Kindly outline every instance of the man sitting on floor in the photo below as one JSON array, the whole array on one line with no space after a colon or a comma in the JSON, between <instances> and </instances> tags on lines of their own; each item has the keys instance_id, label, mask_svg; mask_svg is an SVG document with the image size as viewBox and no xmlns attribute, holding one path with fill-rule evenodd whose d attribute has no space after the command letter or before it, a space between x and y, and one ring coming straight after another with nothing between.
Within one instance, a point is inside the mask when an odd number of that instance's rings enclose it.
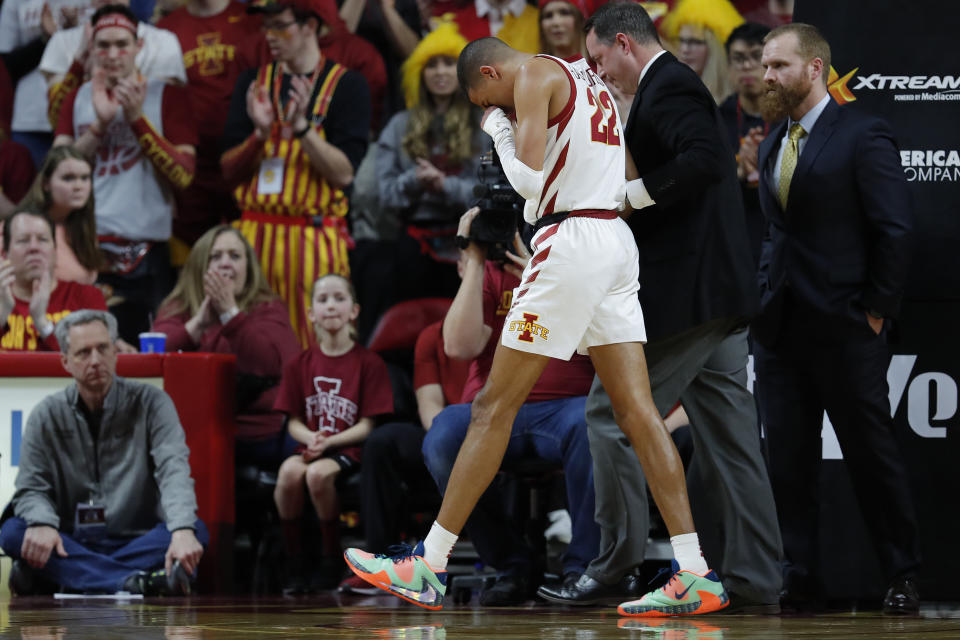
<instances>
[{"instance_id":1,"label":"man sitting on floor","mask_svg":"<svg viewBox=\"0 0 960 640\"><path fill-rule=\"evenodd\" d=\"M22 441L20 463L12 505L14 515L0 527L0 547L15 560L10 576L10 592L27 595L48 590L51 583L69 591L114 593L119 590L148 595L187 594L209 534L198 517L184 433L169 395L154 386L117 377L117 322L108 312L81 309L60 320L55 329L64 368L75 378L75 384L45 398L30 414Z\"/></svg>"}]
</instances>

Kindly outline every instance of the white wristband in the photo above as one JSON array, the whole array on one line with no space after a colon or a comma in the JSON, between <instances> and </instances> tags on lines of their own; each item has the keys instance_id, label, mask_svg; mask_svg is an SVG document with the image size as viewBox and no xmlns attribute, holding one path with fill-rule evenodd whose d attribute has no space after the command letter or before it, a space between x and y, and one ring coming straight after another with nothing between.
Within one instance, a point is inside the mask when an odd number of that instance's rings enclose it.
<instances>
[{"instance_id":1,"label":"white wristband","mask_svg":"<svg viewBox=\"0 0 960 640\"><path fill-rule=\"evenodd\" d=\"M636 179L627 183L626 188L627 199L632 207L637 210L653 205L655 202L650 195L643 183L643 179Z\"/></svg>"},{"instance_id":2,"label":"white wristband","mask_svg":"<svg viewBox=\"0 0 960 640\"><path fill-rule=\"evenodd\" d=\"M235 306L227 311L219 315L220 324L225 325L234 317L239 313L239 309Z\"/></svg>"}]
</instances>

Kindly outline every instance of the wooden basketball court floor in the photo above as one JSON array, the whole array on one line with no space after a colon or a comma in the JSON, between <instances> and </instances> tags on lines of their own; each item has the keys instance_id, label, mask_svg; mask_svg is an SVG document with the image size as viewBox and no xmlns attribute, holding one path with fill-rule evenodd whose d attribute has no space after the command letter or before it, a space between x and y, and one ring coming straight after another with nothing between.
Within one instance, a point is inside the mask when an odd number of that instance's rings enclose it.
<instances>
[{"instance_id":1,"label":"wooden basketball court floor","mask_svg":"<svg viewBox=\"0 0 960 640\"><path fill-rule=\"evenodd\" d=\"M411 640L495 639L622 640L723 640L799 638L820 639L960 638L960 605L926 605L918 617L885 617L876 612L837 612L815 616L750 616L716 615L658 620L620 618L614 609L579 609L556 607L530 602L526 607L487 609L469 605L454 605L439 612L425 611L388 596L360 597L325 594L294 599L276 598L262 599L203 596L181 599L150 599L138 601L58 600L51 598L11 598L5 595L0 600L0 637L37 640L134 638L179 640L273 638L389 638Z\"/></svg>"}]
</instances>

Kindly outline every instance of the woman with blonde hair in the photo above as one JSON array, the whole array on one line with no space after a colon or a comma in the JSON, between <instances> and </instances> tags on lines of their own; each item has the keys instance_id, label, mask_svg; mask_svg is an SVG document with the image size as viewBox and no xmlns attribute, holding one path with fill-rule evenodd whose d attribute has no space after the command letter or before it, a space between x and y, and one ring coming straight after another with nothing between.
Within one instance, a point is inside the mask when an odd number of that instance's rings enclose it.
<instances>
[{"instance_id":1,"label":"woman with blonde hair","mask_svg":"<svg viewBox=\"0 0 960 640\"><path fill-rule=\"evenodd\" d=\"M95 214L91 172L92 167L88 159L72 146L61 146L50 149L23 203L47 214L55 224L56 242L57 248L55 278L62 281L71 281L89 285L96 281L99 270L102 266L102 256L97 242Z\"/></svg>"},{"instance_id":2,"label":"woman with blonde hair","mask_svg":"<svg viewBox=\"0 0 960 640\"><path fill-rule=\"evenodd\" d=\"M457 58L467 42L452 23L445 23L422 39L402 67L402 79L407 109L395 115L386 126L378 141L376 163L380 202L384 215L394 216L407 230L397 241L398 280L396 290L398 300L430 296L453 297L459 285L456 264L458 251L454 240L460 216L473 200L483 139L479 124L479 116L460 89L456 73Z\"/></svg>"},{"instance_id":3,"label":"woman with blonde hair","mask_svg":"<svg viewBox=\"0 0 960 640\"><path fill-rule=\"evenodd\" d=\"M287 442L282 415L272 410L284 362L300 353L300 346L290 324L288 309L269 287L252 248L238 231L227 225L220 225L206 232L194 245L181 272L177 285L159 308L152 330L167 334L166 350L226 353L237 356L237 427L236 460L276 469L295 445Z\"/></svg>"},{"instance_id":4,"label":"woman with blonde hair","mask_svg":"<svg viewBox=\"0 0 960 640\"><path fill-rule=\"evenodd\" d=\"M671 12L667 14L660 26L661 32L675 48L679 60L692 68L700 77L719 105L732 91L729 81L726 54L724 44L732 31L745 20L728 0L680 0Z\"/></svg>"}]
</instances>

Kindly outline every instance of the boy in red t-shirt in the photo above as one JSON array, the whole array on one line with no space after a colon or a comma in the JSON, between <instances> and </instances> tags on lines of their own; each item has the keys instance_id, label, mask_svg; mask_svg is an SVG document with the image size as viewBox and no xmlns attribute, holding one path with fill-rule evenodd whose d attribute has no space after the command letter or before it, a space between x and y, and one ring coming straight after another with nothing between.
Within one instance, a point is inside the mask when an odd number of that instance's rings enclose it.
<instances>
[{"instance_id":1,"label":"boy in red t-shirt","mask_svg":"<svg viewBox=\"0 0 960 640\"><path fill-rule=\"evenodd\" d=\"M246 4L233 0L190 0L187 4L173 11L157 23L157 27L169 30L178 38L183 52L190 108L198 134L196 176L188 188L177 193L177 215L173 222L173 235L189 248L209 228L239 216L231 191L223 178L220 166L220 144L234 87L241 72L270 62L269 50L262 32L260 17L246 13Z\"/></svg>"},{"instance_id":2,"label":"boy in red t-shirt","mask_svg":"<svg viewBox=\"0 0 960 640\"><path fill-rule=\"evenodd\" d=\"M342 552L339 537L339 505L334 481L359 470L362 444L373 428L377 416L394 412L393 395L386 366L380 357L357 344L352 329L360 310L351 283L341 275L329 274L314 282L308 316L315 330L317 345L289 361L284 367L275 409L288 415L288 432L300 445L299 451L281 464L274 496L281 522L286 546L287 571L284 593L298 593L305 589L305 563L300 521L307 492L319 519L322 540L320 588L335 586L340 578Z\"/></svg>"}]
</instances>

